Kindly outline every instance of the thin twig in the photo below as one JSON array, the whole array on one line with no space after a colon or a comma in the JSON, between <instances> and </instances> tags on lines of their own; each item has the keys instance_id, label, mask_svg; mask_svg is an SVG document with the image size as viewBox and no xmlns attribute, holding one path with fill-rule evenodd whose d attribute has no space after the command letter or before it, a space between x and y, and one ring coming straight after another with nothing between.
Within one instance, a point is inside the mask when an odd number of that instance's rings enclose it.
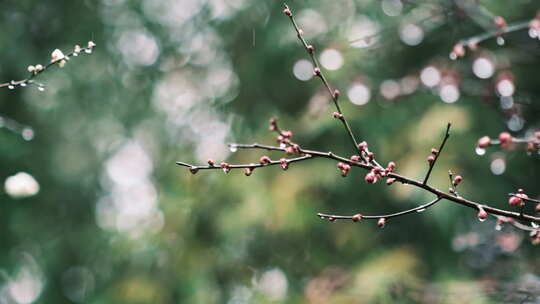
<instances>
[{"instance_id":1,"label":"thin twig","mask_svg":"<svg viewBox=\"0 0 540 304\"><path fill-rule=\"evenodd\" d=\"M433 161L429 163L429 168L423 181L424 186L426 184L429 178L433 168L435 166L436 162L444 147L446 142L450 135L450 133L451 123L448 123L445 135L438 150L437 151L434 156L434 160Z\"/></svg>"},{"instance_id":2,"label":"thin twig","mask_svg":"<svg viewBox=\"0 0 540 304\"><path fill-rule=\"evenodd\" d=\"M443 198L439 197L429 202L424 204L413 208L398 212L389 214L377 215L361 215L361 219L377 219L386 218L384 219L401 216L417 212L421 212L426 209L439 202ZM353 219L354 215L349 216L337 215L332 215L328 214L318 213L318 216L323 219L338 220L342 220L346 219L351 220Z\"/></svg>"}]
</instances>

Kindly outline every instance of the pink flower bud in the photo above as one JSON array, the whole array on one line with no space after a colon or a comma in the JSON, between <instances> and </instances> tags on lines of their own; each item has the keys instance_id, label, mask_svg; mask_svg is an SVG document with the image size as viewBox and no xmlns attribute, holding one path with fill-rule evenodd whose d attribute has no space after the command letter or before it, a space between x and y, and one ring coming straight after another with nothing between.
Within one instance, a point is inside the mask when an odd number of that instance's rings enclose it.
<instances>
[{"instance_id":1,"label":"pink flower bud","mask_svg":"<svg viewBox=\"0 0 540 304\"><path fill-rule=\"evenodd\" d=\"M208 165L213 167L215 164L213 160L212 159L208 159L207 164L208 162Z\"/></svg>"},{"instance_id":2,"label":"pink flower bud","mask_svg":"<svg viewBox=\"0 0 540 304\"><path fill-rule=\"evenodd\" d=\"M456 57L456 58L461 57L463 57L465 54L465 48L463 44L459 43L455 45L454 46L452 52Z\"/></svg>"},{"instance_id":3,"label":"pink flower bud","mask_svg":"<svg viewBox=\"0 0 540 304\"><path fill-rule=\"evenodd\" d=\"M283 170L287 170L288 168L289 163L287 159L285 158L281 158L280 161L280 165Z\"/></svg>"},{"instance_id":4,"label":"pink flower bud","mask_svg":"<svg viewBox=\"0 0 540 304\"><path fill-rule=\"evenodd\" d=\"M315 47L312 45L308 45L306 48L309 53L311 54L315 51Z\"/></svg>"},{"instance_id":5,"label":"pink flower bud","mask_svg":"<svg viewBox=\"0 0 540 304\"><path fill-rule=\"evenodd\" d=\"M500 146L504 148L509 146L512 141L512 137L510 133L506 132L502 132L499 134Z\"/></svg>"},{"instance_id":6,"label":"pink flower bud","mask_svg":"<svg viewBox=\"0 0 540 304\"><path fill-rule=\"evenodd\" d=\"M364 141L358 144L358 150L363 151L367 150L368 146L367 142Z\"/></svg>"},{"instance_id":7,"label":"pink flower bud","mask_svg":"<svg viewBox=\"0 0 540 304\"><path fill-rule=\"evenodd\" d=\"M352 217L352 221L354 222L358 222L361 221L363 217L362 214L356 214Z\"/></svg>"},{"instance_id":8,"label":"pink flower bud","mask_svg":"<svg viewBox=\"0 0 540 304\"><path fill-rule=\"evenodd\" d=\"M375 156L373 152L369 152L367 153L368 161L369 161L371 162L374 158Z\"/></svg>"},{"instance_id":9,"label":"pink flower bud","mask_svg":"<svg viewBox=\"0 0 540 304\"><path fill-rule=\"evenodd\" d=\"M372 172L368 173L365 177L365 181L368 183L372 183L370 184L376 183L377 179L376 175L373 173Z\"/></svg>"},{"instance_id":10,"label":"pink flower bud","mask_svg":"<svg viewBox=\"0 0 540 304\"><path fill-rule=\"evenodd\" d=\"M227 163L226 162L222 162L220 165L221 168L223 169L224 173L229 173L231 169L230 170L230 165Z\"/></svg>"},{"instance_id":11,"label":"pink flower bud","mask_svg":"<svg viewBox=\"0 0 540 304\"><path fill-rule=\"evenodd\" d=\"M300 148L299 145L295 144L293 144L292 147L295 153L299 153L300 152Z\"/></svg>"},{"instance_id":12,"label":"pink flower bud","mask_svg":"<svg viewBox=\"0 0 540 304\"><path fill-rule=\"evenodd\" d=\"M537 212L540 212L540 203L538 203L535 208L536 213Z\"/></svg>"},{"instance_id":13,"label":"pink flower bud","mask_svg":"<svg viewBox=\"0 0 540 304\"><path fill-rule=\"evenodd\" d=\"M250 176L253 172L254 169L250 167L249 168L245 168L245 173L244 171L245 176Z\"/></svg>"},{"instance_id":14,"label":"pink flower bud","mask_svg":"<svg viewBox=\"0 0 540 304\"><path fill-rule=\"evenodd\" d=\"M192 174L196 174L199 170L197 167L193 166L189 168L189 169Z\"/></svg>"},{"instance_id":15,"label":"pink flower bud","mask_svg":"<svg viewBox=\"0 0 540 304\"><path fill-rule=\"evenodd\" d=\"M507 22L506 21L503 17L499 16L496 16L494 19L494 23L497 27L502 28L503 28L507 26Z\"/></svg>"},{"instance_id":16,"label":"pink flower bud","mask_svg":"<svg viewBox=\"0 0 540 304\"><path fill-rule=\"evenodd\" d=\"M360 161L360 156L358 155L352 155L350 158L351 161L356 162Z\"/></svg>"},{"instance_id":17,"label":"pink flower bud","mask_svg":"<svg viewBox=\"0 0 540 304\"><path fill-rule=\"evenodd\" d=\"M268 156L264 155L266 156L261 156L260 161L260 162L262 165L266 165L271 163L271 159Z\"/></svg>"},{"instance_id":18,"label":"pink flower bud","mask_svg":"<svg viewBox=\"0 0 540 304\"><path fill-rule=\"evenodd\" d=\"M514 206L520 206L524 203L522 198L521 198L517 196L511 196L508 201L509 205Z\"/></svg>"},{"instance_id":19,"label":"pink flower bud","mask_svg":"<svg viewBox=\"0 0 540 304\"><path fill-rule=\"evenodd\" d=\"M534 151L535 149L535 145L533 141L529 141L527 144L527 151L530 152Z\"/></svg>"},{"instance_id":20,"label":"pink flower bud","mask_svg":"<svg viewBox=\"0 0 540 304\"><path fill-rule=\"evenodd\" d=\"M534 131L534 137L535 135L536 139L540 139L540 131L536 131L535 133Z\"/></svg>"},{"instance_id":21,"label":"pink flower bud","mask_svg":"<svg viewBox=\"0 0 540 304\"><path fill-rule=\"evenodd\" d=\"M386 180L386 184L389 185L393 184L396 180L395 178L389 178Z\"/></svg>"},{"instance_id":22,"label":"pink flower bud","mask_svg":"<svg viewBox=\"0 0 540 304\"><path fill-rule=\"evenodd\" d=\"M343 118L343 114L337 112L333 112L332 116L337 119L341 119Z\"/></svg>"},{"instance_id":23,"label":"pink flower bud","mask_svg":"<svg viewBox=\"0 0 540 304\"><path fill-rule=\"evenodd\" d=\"M387 168L388 171L391 172L396 168L396 163L392 161L388 163Z\"/></svg>"},{"instance_id":24,"label":"pink flower bud","mask_svg":"<svg viewBox=\"0 0 540 304\"><path fill-rule=\"evenodd\" d=\"M346 177L351 168L350 165L346 164L344 164L342 169L341 172L342 176L345 177Z\"/></svg>"},{"instance_id":25,"label":"pink flower bud","mask_svg":"<svg viewBox=\"0 0 540 304\"><path fill-rule=\"evenodd\" d=\"M377 226L380 228L384 228L386 223L386 222L385 218L380 218L377 223Z\"/></svg>"},{"instance_id":26,"label":"pink flower bud","mask_svg":"<svg viewBox=\"0 0 540 304\"><path fill-rule=\"evenodd\" d=\"M460 184L462 182L463 178L462 176L458 175L454 177L453 181L453 185L456 186Z\"/></svg>"},{"instance_id":27,"label":"pink flower bud","mask_svg":"<svg viewBox=\"0 0 540 304\"><path fill-rule=\"evenodd\" d=\"M333 98L336 99L340 96L340 91L336 89L335 89L333 94Z\"/></svg>"},{"instance_id":28,"label":"pink flower bud","mask_svg":"<svg viewBox=\"0 0 540 304\"><path fill-rule=\"evenodd\" d=\"M292 12L289 8L285 8L283 11L284 14L290 17L291 15L292 17Z\"/></svg>"},{"instance_id":29,"label":"pink flower bud","mask_svg":"<svg viewBox=\"0 0 540 304\"><path fill-rule=\"evenodd\" d=\"M316 67L315 67L313 71L313 72L315 76L319 76L321 75L321 71L320 68Z\"/></svg>"},{"instance_id":30,"label":"pink flower bud","mask_svg":"<svg viewBox=\"0 0 540 304\"><path fill-rule=\"evenodd\" d=\"M289 155L295 154L293 153L295 152L292 146L288 146L285 148L285 152L288 156Z\"/></svg>"},{"instance_id":31,"label":"pink flower bud","mask_svg":"<svg viewBox=\"0 0 540 304\"><path fill-rule=\"evenodd\" d=\"M482 221L486 220L488 218L488 214L484 209L480 207L479 210L478 214L477 215L479 220Z\"/></svg>"},{"instance_id":32,"label":"pink flower bud","mask_svg":"<svg viewBox=\"0 0 540 304\"><path fill-rule=\"evenodd\" d=\"M486 136L482 136L478 141L477 146L480 148L484 148L488 147L491 143L491 141L490 137Z\"/></svg>"},{"instance_id":33,"label":"pink flower bud","mask_svg":"<svg viewBox=\"0 0 540 304\"><path fill-rule=\"evenodd\" d=\"M284 130L286 131L282 131L281 134L283 137L288 138L292 138L293 134L293 132L289 130Z\"/></svg>"},{"instance_id":34,"label":"pink flower bud","mask_svg":"<svg viewBox=\"0 0 540 304\"><path fill-rule=\"evenodd\" d=\"M435 161L435 157L432 155L431 155L427 157L427 160L429 164L431 164Z\"/></svg>"},{"instance_id":35,"label":"pink flower bud","mask_svg":"<svg viewBox=\"0 0 540 304\"><path fill-rule=\"evenodd\" d=\"M439 152L437 149L433 148L432 147L431 152L433 155L437 155Z\"/></svg>"}]
</instances>

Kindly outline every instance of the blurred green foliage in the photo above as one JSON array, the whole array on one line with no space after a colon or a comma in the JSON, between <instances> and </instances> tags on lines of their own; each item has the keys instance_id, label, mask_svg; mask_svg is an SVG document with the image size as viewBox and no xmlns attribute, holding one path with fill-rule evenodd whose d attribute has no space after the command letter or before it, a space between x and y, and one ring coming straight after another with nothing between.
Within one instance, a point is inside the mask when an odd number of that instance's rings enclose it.
<instances>
[{"instance_id":1,"label":"blurred green foliage","mask_svg":"<svg viewBox=\"0 0 540 304\"><path fill-rule=\"evenodd\" d=\"M77 44L96 41L94 54L72 58L63 69L53 68L37 78L47 86L43 93L32 87L0 90L0 114L32 127L36 137L27 142L19 134L0 128L0 181L25 171L39 183L39 194L19 199L0 191L0 303L457 303L485 303L523 300L522 286L539 286L540 261L526 234L508 228L496 232L492 220L480 224L474 211L445 201L421 214L394 219L381 231L374 223L324 222L316 217L316 212L379 214L409 208L429 200L430 196L405 186L367 185L359 169L342 178L331 161L315 160L292 165L286 173L277 168L257 169L249 179L240 172L200 172L196 176L174 164L177 159L201 164L210 158L238 163L256 162L262 154L258 151L228 152L226 142L275 143L274 136L267 131L269 117L278 116L282 127L295 131L295 140L306 147L348 155L352 152L346 134L330 115L334 111L319 81L299 81L292 68L306 56L278 1L218 0L176 0L22 1L4 0L0 14L0 80L25 78L27 65L47 62L54 48L68 52ZM452 137L431 178L434 187L448 188L447 169L466 177L459 192L465 197L506 208L506 194L520 187L538 196L538 155L528 155L520 148L509 151L491 149L482 157L474 152L476 140L483 135L495 136L508 128L521 137L539 125L539 43L524 30L506 34L504 47L493 39L483 42L479 50L453 62L447 56L458 40L493 30L492 16L503 15L509 23L531 20L540 6L535 0L493 1L295 0L289 3L307 37L319 50L336 49L344 62L337 70L325 70L332 84L343 92L342 107L359 139L367 140L380 161L396 161L399 173L421 179L426 169L425 157L440 140L447 122L453 122ZM441 102L440 88L426 88L417 77L427 65L437 66L447 84L459 84L460 96L456 103ZM496 95L496 78L505 71L511 71L516 88L510 107ZM475 76L472 66L479 55L490 59L496 70L487 80ZM370 88L370 102L360 106L349 102L355 83ZM503 159L506 169L500 176L489 170L496 158ZM350 43L354 39L375 33L369 41ZM405 32L406 24L417 24L419 31Z\"/></svg>"}]
</instances>

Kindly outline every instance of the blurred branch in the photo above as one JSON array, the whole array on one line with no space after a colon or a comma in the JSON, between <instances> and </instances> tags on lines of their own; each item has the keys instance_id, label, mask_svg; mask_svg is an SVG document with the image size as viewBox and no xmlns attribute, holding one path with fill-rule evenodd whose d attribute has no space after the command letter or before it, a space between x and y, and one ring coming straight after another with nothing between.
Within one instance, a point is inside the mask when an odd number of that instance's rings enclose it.
<instances>
[{"instance_id":1,"label":"blurred branch","mask_svg":"<svg viewBox=\"0 0 540 304\"><path fill-rule=\"evenodd\" d=\"M428 157L429 168L423 181L424 186L426 184L429 178L433 168L435 165L438 158L444 147L446 142L450 135L450 133L451 123L448 123L445 135L438 150L432 149L432 154L434 154Z\"/></svg>"},{"instance_id":2,"label":"blurred branch","mask_svg":"<svg viewBox=\"0 0 540 304\"><path fill-rule=\"evenodd\" d=\"M43 90L44 85L35 81L34 82L34 78L43 73L53 66L56 65L63 67L68 60L72 57L76 57L80 54L91 54L93 49L96 45L93 41L89 41L86 47L81 47L78 45L75 46L73 51L65 55L61 51L57 49L52 52L51 56L52 58L50 63L44 65L38 64L34 66L30 65L27 69L30 74L27 78L18 81L12 80L8 82L4 83L0 83L0 88L5 87L12 89L18 86L23 87L30 85L35 85L41 90Z\"/></svg>"}]
</instances>

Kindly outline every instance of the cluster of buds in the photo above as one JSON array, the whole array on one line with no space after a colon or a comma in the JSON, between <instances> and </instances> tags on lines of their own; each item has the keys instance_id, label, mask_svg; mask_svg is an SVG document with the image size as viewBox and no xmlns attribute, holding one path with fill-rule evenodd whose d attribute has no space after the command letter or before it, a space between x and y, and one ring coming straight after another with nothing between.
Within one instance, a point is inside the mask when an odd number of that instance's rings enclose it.
<instances>
[{"instance_id":1,"label":"cluster of buds","mask_svg":"<svg viewBox=\"0 0 540 304\"><path fill-rule=\"evenodd\" d=\"M349 171L350 171L351 167L350 165L342 162L339 162L337 165L338 169L342 170L341 171L341 175L344 177L346 177L347 176Z\"/></svg>"},{"instance_id":2,"label":"cluster of buds","mask_svg":"<svg viewBox=\"0 0 540 304\"><path fill-rule=\"evenodd\" d=\"M518 193L515 195L511 196L508 200L508 204L512 206L522 206L526 203L524 203L524 199L528 199L528 196L524 193L523 189L518 189Z\"/></svg>"}]
</instances>

